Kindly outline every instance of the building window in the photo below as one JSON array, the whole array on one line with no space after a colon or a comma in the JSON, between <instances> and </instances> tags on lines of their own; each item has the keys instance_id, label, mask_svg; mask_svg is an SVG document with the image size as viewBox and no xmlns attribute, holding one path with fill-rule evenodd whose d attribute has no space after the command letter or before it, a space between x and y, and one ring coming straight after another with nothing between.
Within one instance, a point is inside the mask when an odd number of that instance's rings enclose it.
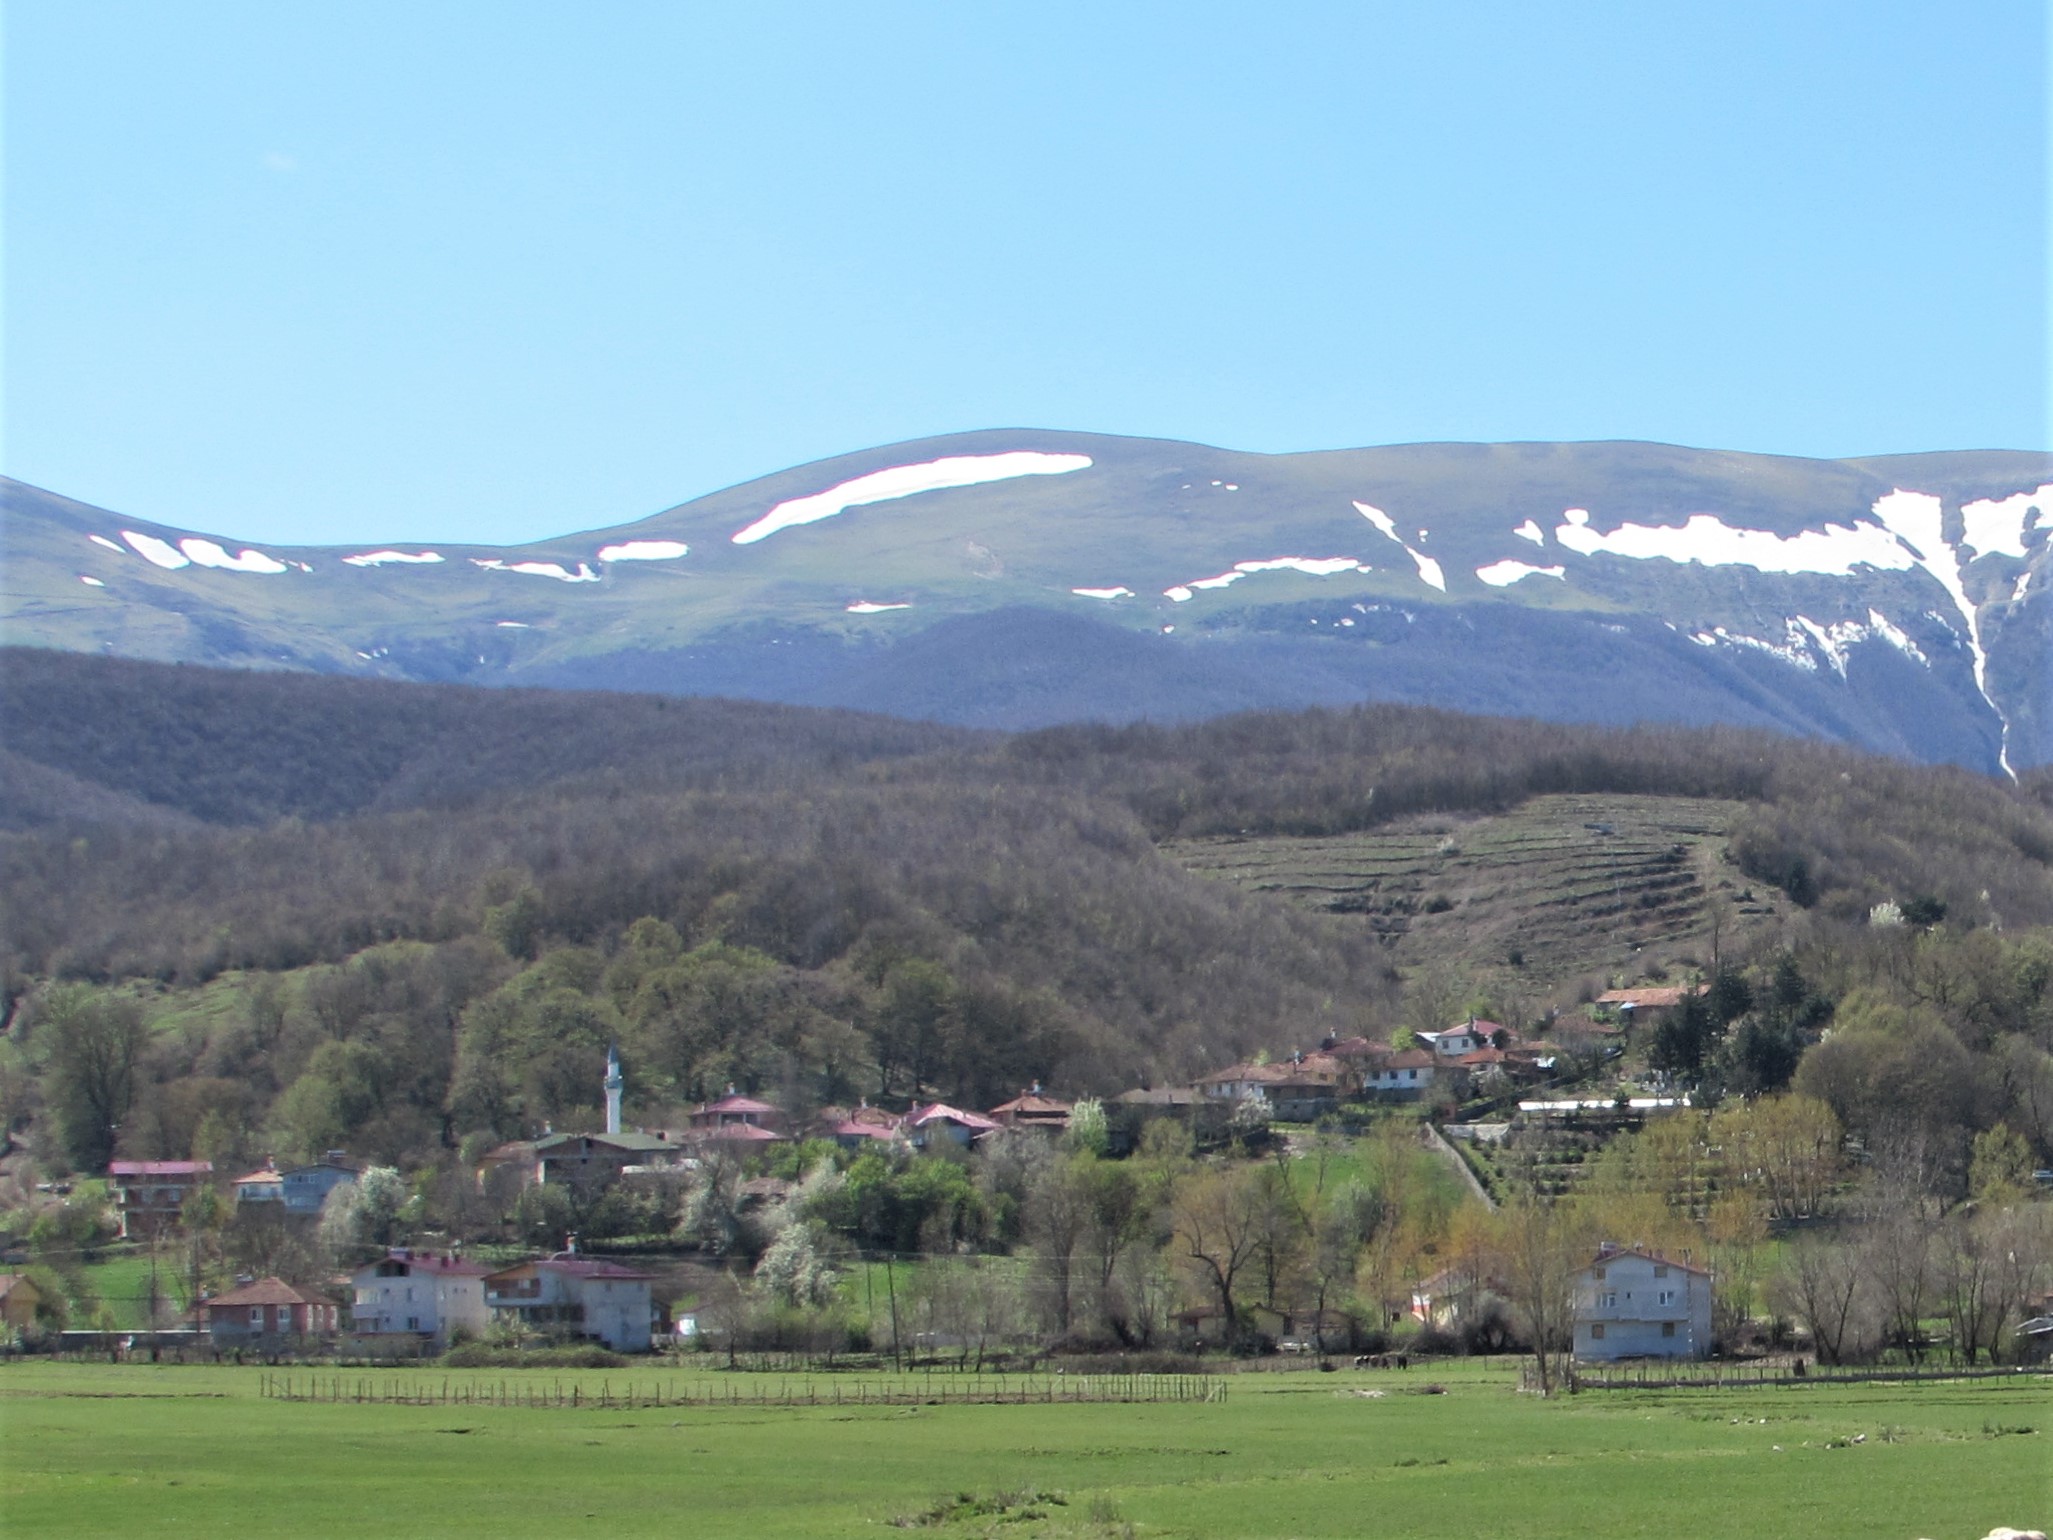
<instances>
[{"instance_id":1,"label":"building window","mask_svg":"<svg viewBox=\"0 0 2053 1540\"><path fill-rule=\"evenodd\" d=\"M1615 1291L1605 1293L1603 1297L1603 1303L1606 1308L1616 1308L1618 1302L1618 1298Z\"/></svg>"},{"instance_id":2,"label":"building window","mask_svg":"<svg viewBox=\"0 0 2053 1540\"><path fill-rule=\"evenodd\" d=\"M1653 1276L1658 1279L1665 1278L1668 1274L1668 1269L1666 1266L1658 1265L1653 1268Z\"/></svg>"},{"instance_id":3,"label":"building window","mask_svg":"<svg viewBox=\"0 0 2053 1540\"><path fill-rule=\"evenodd\" d=\"M262 1307L251 1307L249 1311L249 1323L252 1327L261 1328L263 1319Z\"/></svg>"},{"instance_id":4,"label":"building window","mask_svg":"<svg viewBox=\"0 0 2053 1540\"><path fill-rule=\"evenodd\" d=\"M1674 1300L1674 1290L1661 1290L1658 1296L1658 1303L1664 1306L1672 1304Z\"/></svg>"},{"instance_id":5,"label":"building window","mask_svg":"<svg viewBox=\"0 0 2053 1540\"><path fill-rule=\"evenodd\" d=\"M1673 1338L1676 1334L1675 1327L1675 1323L1671 1321L1662 1323L1661 1335L1665 1338Z\"/></svg>"},{"instance_id":6,"label":"building window","mask_svg":"<svg viewBox=\"0 0 2053 1540\"><path fill-rule=\"evenodd\" d=\"M1591 1325L1590 1332L1592 1340L1602 1340L1605 1336L1605 1326L1601 1322Z\"/></svg>"},{"instance_id":7,"label":"building window","mask_svg":"<svg viewBox=\"0 0 2053 1540\"><path fill-rule=\"evenodd\" d=\"M1595 1280L1600 1282L1605 1280L1606 1274L1606 1268L1600 1265L1593 1268L1593 1276Z\"/></svg>"}]
</instances>

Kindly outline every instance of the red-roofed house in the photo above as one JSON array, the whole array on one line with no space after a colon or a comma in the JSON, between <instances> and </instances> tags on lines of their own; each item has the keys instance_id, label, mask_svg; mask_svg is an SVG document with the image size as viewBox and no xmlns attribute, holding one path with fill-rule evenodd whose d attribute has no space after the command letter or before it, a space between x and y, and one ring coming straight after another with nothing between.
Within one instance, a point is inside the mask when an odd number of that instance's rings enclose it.
<instances>
[{"instance_id":1,"label":"red-roofed house","mask_svg":"<svg viewBox=\"0 0 2053 1540\"><path fill-rule=\"evenodd\" d=\"M208 1336L215 1347L277 1346L286 1340L330 1336L337 1330L338 1308L332 1300L297 1288L275 1277L267 1277L203 1301Z\"/></svg>"},{"instance_id":2,"label":"red-roofed house","mask_svg":"<svg viewBox=\"0 0 2053 1540\"><path fill-rule=\"evenodd\" d=\"M116 1190L121 1239L148 1238L178 1221L187 1197L212 1176L213 1166L209 1161L113 1161L108 1168L108 1178Z\"/></svg>"},{"instance_id":3,"label":"red-roofed house","mask_svg":"<svg viewBox=\"0 0 2053 1540\"><path fill-rule=\"evenodd\" d=\"M1002 1126L990 1118L937 1102L908 1113L904 1125L915 1148L926 1148L937 1139L965 1146L980 1136L997 1130Z\"/></svg>"},{"instance_id":4,"label":"red-roofed house","mask_svg":"<svg viewBox=\"0 0 2053 1540\"><path fill-rule=\"evenodd\" d=\"M618 1352L647 1352L652 1342L652 1275L607 1261L565 1254L550 1258L525 1262L491 1273L485 1280L485 1302L496 1317L518 1321L541 1335L583 1338L597 1341Z\"/></svg>"},{"instance_id":5,"label":"red-roofed house","mask_svg":"<svg viewBox=\"0 0 2053 1540\"><path fill-rule=\"evenodd\" d=\"M484 1295L484 1279L492 1269L454 1253L403 1248L392 1248L385 1257L357 1269L351 1279L354 1291L352 1334L357 1337L411 1345L425 1343L446 1347L457 1330L480 1336L491 1323Z\"/></svg>"}]
</instances>

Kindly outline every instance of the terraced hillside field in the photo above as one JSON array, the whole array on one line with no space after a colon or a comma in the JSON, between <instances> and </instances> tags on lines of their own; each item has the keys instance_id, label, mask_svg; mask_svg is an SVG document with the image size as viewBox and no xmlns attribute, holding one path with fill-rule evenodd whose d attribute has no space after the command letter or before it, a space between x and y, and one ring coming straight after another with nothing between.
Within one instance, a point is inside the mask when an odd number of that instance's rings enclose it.
<instances>
[{"instance_id":1,"label":"terraced hillside field","mask_svg":"<svg viewBox=\"0 0 2053 1540\"><path fill-rule=\"evenodd\" d=\"M1739 804L1674 798L1597 795L1542 796L1504 814L1468 819L1437 817L1360 833L1315 837L1219 837L1173 842L1164 851L1191 870L1372 927L1388 947L1393 965L1411 968L1460 963L1485 987L1535 998L1592 975L1635 980L1652 967L1686 957L1709 963L1714 937L1725 950L1773 922L1782 898L1749 884L1725 859L1726 834Z\"/></svg>"}]
</instances>

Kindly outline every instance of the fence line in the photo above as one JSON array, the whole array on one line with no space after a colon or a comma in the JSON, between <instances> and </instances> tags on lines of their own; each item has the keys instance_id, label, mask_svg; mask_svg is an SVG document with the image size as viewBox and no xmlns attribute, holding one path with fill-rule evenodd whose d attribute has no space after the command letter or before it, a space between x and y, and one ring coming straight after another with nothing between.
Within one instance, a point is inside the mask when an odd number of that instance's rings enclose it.
<instances>
[{"instance_id":1,"label":"fence line","mask_svg":"<svg viewBox=\"0 0 2053 1540\"><path fill-rule=\"evenodd\" d=\"M2053 1364L1987 1366L1909 1365L1886 1367L1773 1364L1688 1364L1648 1363L1597 1370L1575 1367L1563 1378L1563 1386L1572 1392L1613 1390L1753 1388L1874 1383L1914 1383L2053 1375ZM1522 1369L1522 1388L1537 1389L1537 1378L1529 1364Z\"/></svg>"},{"instance_id":2,"label":"fence line","mask_svg":"<svg viewBox=\"0 0 2053 1540\"><path fill-rule=\"evenodd\" d=\"M1061 1404L1222 1403L1227 1399L1227 1381L1213 1376L1147 1374L1037 1377L1008 1383L1005 1377L931 1375L886 1381L766 1382L687 1385L625 1379L617 1390L609 1376L595 1390L583 1382L415 1378L354 1374L266 1372L261 1377L260 1396L283 1401L393 1405L597 1409L685 1407L747 1407Z\"/></svg>"}]
</instances>

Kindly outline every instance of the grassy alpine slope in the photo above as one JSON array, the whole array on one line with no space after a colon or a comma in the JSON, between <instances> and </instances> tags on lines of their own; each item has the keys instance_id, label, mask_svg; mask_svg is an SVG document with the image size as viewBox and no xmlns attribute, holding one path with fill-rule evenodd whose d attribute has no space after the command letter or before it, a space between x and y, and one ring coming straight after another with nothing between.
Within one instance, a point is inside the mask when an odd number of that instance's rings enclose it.
<instances>
[{"instance_id":1,"label":"grassy alpine slope","mask_svg":"<svg viewBox=\"0 0 2053 1540\"><path fill-rule=\"evenodd\" d=\"M389 1533L422 1535L841 1536L906 1525L962 1536L1439 1536L1493 1534L1597 1540L1657 1534L1752 1540L1774 1535L1979 1537L1998 1524L2040 1524L2053 1512L2044 1382L1679 1393L1607 1393L1548 1403L1514 1393L1508 1366L1467 1363L1431 1371L1447 1394L1420 1394L1428 1374L1243 1374L1224 1404L577 1410L282 1403L258 1399L258 1370L12 1364L0 1369L0 1503L21 1533L324 1536L354 1531L374 1514Z\"/></svg>"}]
</instances>

